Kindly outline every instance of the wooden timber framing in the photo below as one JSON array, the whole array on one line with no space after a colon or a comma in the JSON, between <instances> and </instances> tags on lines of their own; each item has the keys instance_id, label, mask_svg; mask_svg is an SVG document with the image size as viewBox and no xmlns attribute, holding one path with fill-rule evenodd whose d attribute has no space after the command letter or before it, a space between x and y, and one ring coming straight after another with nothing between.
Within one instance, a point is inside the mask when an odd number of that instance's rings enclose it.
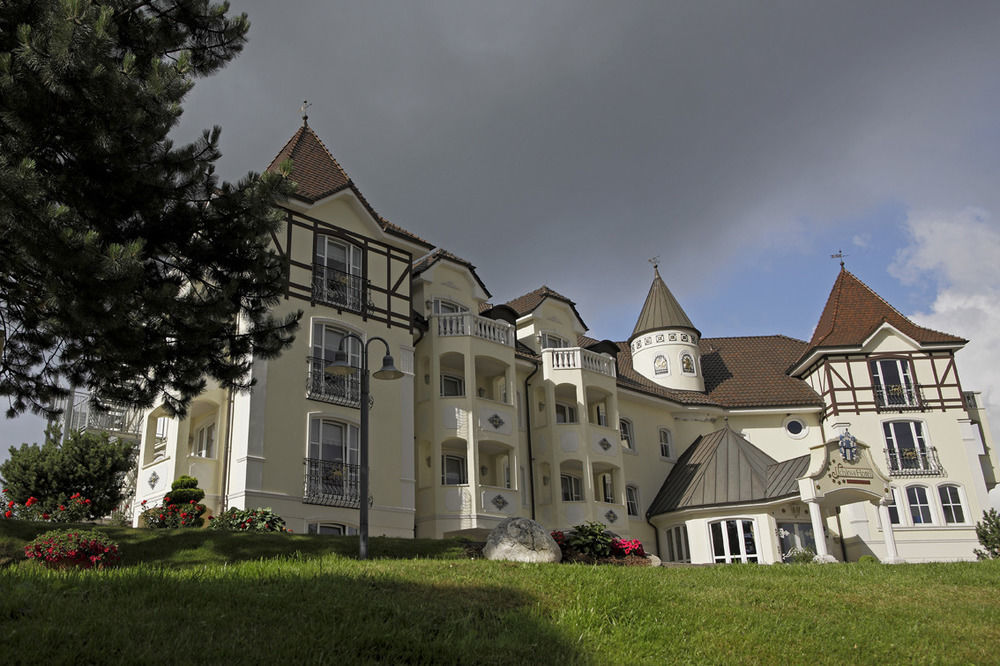
<instances>
[{"instance_id":1,"label":"wooden timber framing","mask_svg":"<svg viewBox=\"0 0 1000 666\"><path fill-rule=\"evenodd\" d=\"M298 299L314 305L323 305L316 299L313 283L315 249L318 236L325 236L337 239L360 249L362 263L359 278L364 283L364 306L356 309L328 305L338 311L354 311L366 321L370 320L381 323L388 327L403 327L412 332L412 254L406 250L287 208L281 207L285 214L285 232L283 242L279 241L278 235L271 235L276 250L286 263L286 299ZM303 235L309 240L304 242Z\"/></svg>"}]
</instances>

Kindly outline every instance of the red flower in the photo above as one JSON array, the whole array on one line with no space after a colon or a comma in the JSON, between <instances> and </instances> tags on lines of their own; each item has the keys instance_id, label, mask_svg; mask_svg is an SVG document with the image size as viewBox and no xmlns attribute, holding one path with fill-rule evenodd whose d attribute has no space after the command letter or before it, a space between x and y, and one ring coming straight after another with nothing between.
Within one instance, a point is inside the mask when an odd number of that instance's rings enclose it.
<instances>
[{"instance_id":1,"label":"red flower","mask_svg":"<svg viewBox=\"0 0 1000 666\"><path fill-rule=\"evenodd\" d=\"M43 513L42 515L42 519L45 520L49 520L50 516L48 513Z\"/></svg>"},{"instance_id":2,"label":"red flower","mask_svg":"<svg viewBox=\"0 0 1000 666\"><path fill-rule=\"evenodd\" d=\"M192 499L192 500L189 501L190 504L196 504L196 501Z\"/></svg>"},{"instance_id":3,"label":"red flower","mask_svg":"<svg viewBox=\"0 0 1000 666\"><path fill-rule=\"evenodd\" d=\"M214 516L209 516L208 519L209 521L214 520Z\"/></svg>"},{"instance_id":4,"label":"red flower","mask_svg":"<svg viewBox=\"0 0 1000 666\"><path fill-rule=\"evenodd\" d=\"M164 514L160 513L162 514L159 514L159 519L162 520L164 519Z\"/></svg>"},{"instance_id":5,"label":"red flower","mask_svg":"<svg viewBox=\"0 0 1000 666\"><path fill-rule=\"evenodd\" d=\"M8 519L12 517L13 513L12 511L8 509L5 513L5 518L9 518Z\"/></svg>"},{"instance_id":6,"label":"red flower","mask_svg":"<svg viewBox=\"0 0 1000 666\"><path fill-rule=\"evenodd\" d=\"M86 499L85 501L84 499L84 503L89 505L90 503L91 505L91 501L90 499Z\"/></svg>"},{"instance_id":7,"label":"red flower","mask_svg":"<svg viewBox=\"0 0 1000 666\"><path fill-rule=\"evenodd\" d=\"M164 497L163 501L165 504L169 504L170 502L170 498L168 497Z\"/></svg>"},{"instance_id":8,"label":"red flower","mask_svg":"<svg viewBox=\"0 0 1000 666\"><path fill-rule=\"evenodd\" d=\"M9 507L7 508L12 508L15 506L15 502L13 501L9 501L7 506Z\"/></svg>"},{"instance_id":9,"label":"red flower","mask_svg":"<svg viewBox=\"0 0 1000 666\"><path fill-rule=\"evenodd\" d=\"M141 503L142 506L145 506L147 504L147 500L143 500Z\"/></svg>"},{"instance_id":10,"label":"red flower","mask_svg":"<svg viewBox=\"0 0 1000 666\"><path fill-rule=\"evenodd\" d=\"M65 511L66 509L64 505L60 505L59 508L60 511Z\"/></svg>"}]
</instances>

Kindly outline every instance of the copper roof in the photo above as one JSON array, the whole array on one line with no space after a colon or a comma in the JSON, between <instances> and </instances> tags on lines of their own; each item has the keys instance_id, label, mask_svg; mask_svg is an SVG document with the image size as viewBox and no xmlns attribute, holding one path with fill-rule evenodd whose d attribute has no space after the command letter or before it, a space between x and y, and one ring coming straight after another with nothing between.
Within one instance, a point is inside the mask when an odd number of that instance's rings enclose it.
<instances>
[{"instance_id":1,"label":"copper roof","mask_svg":"<svg viewBox=\"0 0 1000 666\"><path fill-rule=\"evenodd\" d=\"M585 329L587 328L576 308L575 302L544 285L542 287L507 302L506 305L518 313L519 316L524 316L535 310L546 298L552 298L560 300L569 305L578 319Z\"/></svg>"},{"instance_id":2,"label":"copper roof","mask_svg":"<svg viewBox=\"0 0 1000 666\"><path fill-rule=\"evenodd\" d=\"M955 336L919 326L904 316L853 274L842 267L809 344L809 351L819 347L859 346L884 323L888 323L920 344L949 343L965 344L966 340Z\"/></svg>"},{"instance_id":3,"label":"copper roof","mask_svg":"<svg viewBox=\"0 0 1000 666\"><path fill-rule=\"evenodd\" d=\"M712 406L731 409L748 408L805 407L822 407L822 399L808 384L787 374L787 369L808 347L803 341L779 335L721 338L702 338L699 342L702 370L705 381L705 392L673 390L660 386L635 371L632 365L631 350L627 342L618 342L617 366L618 386L662 397L682 404ZM588 346L598 341L581 336L579 345Z\"/></svg>"},{"instance_id":4,"label":"copper roof","mask_svg":"<svg viewBox=\"0 0 1000 666\"><path fill-rule=\"evenodd\" d=\"M700 336L700 332L693 325L688 317L659 274L658 268L654 266L654 278L641 312L629 341L646 332L675 328L683 328L693 330Z\"/></svg>"},{"instance_id":5,"label":"copper roof","mask_svg":"<svg viewBox=\"0 0 1000 666\"><path fill-rule=\"evenodd\" d=\"M797 479L807 471L810 458L806 455L779 463L727 426L722 429L697 438L685 451L674 466L647 511L647 517L683 509L720 505L758 502L797 496L799 492Z\"/></svg>"},{"instance_id":6,"label":"copper roof","mask_svg":"<svg viewBox=\"0 0 1000 666\"><path fill-rule=\"evenodd\" d=\"M295 197L309 203L313 203L346 189L350 189L383 230L429 248L433 246L427 241L388 221L376 212L313 130L304 122L265 170L276 173L285 160L292 160L291 178L296 184Z\"/></svg>"}]
</instances>

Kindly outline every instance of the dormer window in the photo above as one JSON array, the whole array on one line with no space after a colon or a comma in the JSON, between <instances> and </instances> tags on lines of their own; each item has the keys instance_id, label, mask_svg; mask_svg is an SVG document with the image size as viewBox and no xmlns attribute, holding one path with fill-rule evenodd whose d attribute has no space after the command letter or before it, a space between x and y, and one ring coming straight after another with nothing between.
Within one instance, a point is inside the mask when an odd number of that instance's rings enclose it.
<instances>
[{"instance_id":1,"label":"dormer window","mask_svg":"<svg viewBox=\"0 0 1000 666\"><path fill-rule=\"evenodd\" d=\"M540 349L555 348L564 348L569 346L565 340L559 336L551 333L546 333L542 332L539 337L540 345Z\"/></svg>"},{"instance_id":2,"label":"dormer window","mask_svg":"<svg viewBox=\"0 0 1000 666\"><path fill-rule=\"evenodd\" d=\"M905 359L883 359L870 362L876 405L880 408L902 408L919 406L919 398L917 388L913 380L909 362Z\"/></svg>"}]
</instances>

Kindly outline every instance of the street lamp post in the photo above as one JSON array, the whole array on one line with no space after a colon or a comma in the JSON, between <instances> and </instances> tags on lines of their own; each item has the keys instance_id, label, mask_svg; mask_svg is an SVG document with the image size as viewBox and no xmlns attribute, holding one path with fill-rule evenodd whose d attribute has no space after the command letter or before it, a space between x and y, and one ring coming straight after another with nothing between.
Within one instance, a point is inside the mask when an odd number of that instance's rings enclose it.
<instances>
[{"instance_id":1,"label":"street lamp post","mask_svg":"<svg viewBox=\"0 0 1000 666\"><path fill-rule=\"evenodd\" d=\"M374 378L388 380L398 379L404 373L395 367L389 348L388 342L381 337L373 336L366 342L356 335L349 333L343 337L335 354L333 363L325 368L326 373L338 376L348 376L358 369L350 365L345 346L348 339L355 339L362 346L360 376L361 389L360 462L360 476L359 559L367 559L368 549L369 513L369 403L370 397L368 351L368 345L377 340L385 346L385 353L381 368L373 373Z\"/></svg>"}]
</instances>

